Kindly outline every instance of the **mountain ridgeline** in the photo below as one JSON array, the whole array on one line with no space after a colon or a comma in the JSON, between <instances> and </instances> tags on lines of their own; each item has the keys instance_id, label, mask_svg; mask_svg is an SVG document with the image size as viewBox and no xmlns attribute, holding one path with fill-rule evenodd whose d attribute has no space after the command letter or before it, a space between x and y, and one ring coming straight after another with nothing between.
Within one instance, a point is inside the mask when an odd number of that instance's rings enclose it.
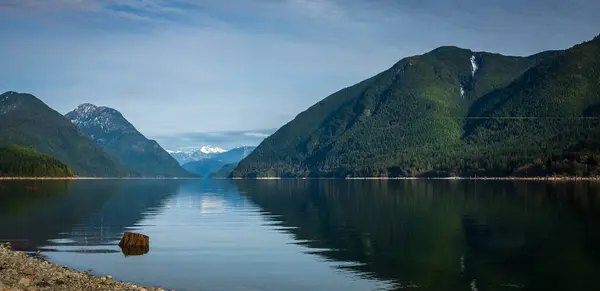
<instances>
[{"instance_id":1,"label":"mountain ridgeline","mask_svg":"<svg viewBox=\"0 0 600 291\"><path fill-rule=\"evenodd\" d=\"M531 176L566 175L597 176L600 171L600 37L563 51L550 51L527 57L512 57L451 47L441 47L423 55L405 58L387 70L371 78L333 94L309 108L262 142L254 152L239 163L232 175L236 177L333 177L416 176Z\"/></svg>"},{"instance_id":2,"label":"mountain ridgeline","mask_svg":"<svg viewBox=\"0 0 600 291\"><path fill-rule=\"evenodd\" d=\"M207 146L203 146L203 147L199 149L195 149L184 151L180 150L176 151L166 151L172 156L182 165L187 163L201 160L210 158L216 155L226 152L227 151L218 147Z\"/></svg>"},{"instance_id":3,"label":"mountain ridgeline","mask_svg":"<svg viewBox=\"0 0 600 291\"><path fill-rule=\"evenodd\" d=\"M241 160L248 156L256 147L252 146L243 146L220 153L216 154L209 158L191 162L184 164L183 168L192 173L203 176L211 176L214 174L219 173L214 177L221 177L224 175L228 176L233 169L232 165L236 165Z\"/></svg>"},{"instance_id":4,"label":"mountain ridgeline","mask_svg":"<svg viewBox=\"0 0 600 291\"><path fill-rule=\"evenodd\" d=\"M32 148L41 153L54 157L67 164L74 173L81 176L98 176L105 177L110 176L114 177L121 176L136 176L137 174L120 163L98 146L76 127L59 113L49 107L43 102L31 94L23 94L10 91L0 95L0 146L15 145Z\"/></svg>"},{"instance_id":5,"label":"mountain ridgeline","mask_svg":"<svg viewBox=\"0 0 600 291\"><path fill-rule=\"evenodd\" d=\"M74 110L64 116L80 128L88 137L127 167L143 176L153 176L180 177L191 176L191 174L182 168L176 160L169 154L154 140L149 140L138 131L129 121L125 119L121 113L114 109L106 107L100 107L87 103L79 106Z\"/></svg>"}]
</instances>

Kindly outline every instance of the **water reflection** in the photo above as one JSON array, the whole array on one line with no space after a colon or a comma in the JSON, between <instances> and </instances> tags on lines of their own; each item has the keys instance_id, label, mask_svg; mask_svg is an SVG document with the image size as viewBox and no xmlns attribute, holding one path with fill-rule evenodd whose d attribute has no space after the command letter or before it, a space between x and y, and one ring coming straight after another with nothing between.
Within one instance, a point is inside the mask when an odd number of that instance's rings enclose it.
<instances>
[{"instance_id":1,"label":"water reflection","mask_svg":"<svg viewBox=\"0 0 600 291\"><path fill-rule=\"evenodd\" d=\"M83 252L113 252L117 250L102 248L82 250L80 246L94 246L113 245L123 232L134 226L146 216L155 214L167 198L175 194L178 188L178 183L159 181L123 181L119 180L101 181L50 181L0 181L0 231L0 241L10 241L16 249L29 250L43 249L52 250L56 246L74 246L70 251ZM28 191L29 186L36 191Z\"/></svg>"},{"instance_id":2,"label":"water reflection","mask_svg":"<svg viewBox=\"0 0 600 291\"><path fill-rule=\"evenodd\" d=\"M600 218L600 187L594 183L552 183L441 181L339 181L317 180L282 180L278 181L236 181L236 185L252 200L268 212L274 222L286 227L294 238L329 260L357 263L346 267L361 273L397 282L397 288L416 287L427 290L501 290L518 287L528 290L589 290L598 288L595 277L600 269L600 229L597 223Z\"/></svg>"},{"instance_id":3,"label":"water reflection","mask_svg":"<svg viewBox=\"0 0 600 291\"><path fill-rule=\"evenodd\" d=\"M0 201L15 201L10 208L15 211L0 214L0 232L5 240L20 242L19 247L31 250L41 250L43 256L58 264L81 270L89 270L99 276L109 275L118 280L135 282L140 285L155 286L178 290L324 290L388 290L388 283L375 278L365 279L351 272L338 271L337 267L347 265L347 262L325 261L318 255L308 253L309 248L296 244L286 228L273 223L273 218L239 192L236 186L229 181L196 180L184 181L106 181L76 181L49 197L39 193L44 188L52 189L51 183L28 194L16 186L10 186L17 190L1 192ZM116 245L124 231L138 232L150 236L152 250L121 249ZM14 228L13 222L21 226Z\"/></svg>"},{"instance_id":4,"label":"water reflection","mask_svg":"<svg viewBox=\"0 0 600 291\"><path fill-rule=\"evenodd\" d=\"M147 254L149 251L149 247L138 247L126 246L124 247L120 247L122 252L124 256L139 256Z\"/></svg>"},{"instance_id":5,"label":"water reflection","mask_svg":"<svg viewBox=\"0 0 600 291\"><path fill-rule=\"evenodd\" d=\"M92 269L94 273L140 284L184 290L391 290L417 287L424 290L600 290L595 278L600 267L600 187L594 183L563 183L436 181L346 181L324 180L228 181L105 180L101 181L0 181L0 241L11 241L20 249L39 250L54 262L82 270ZM121 249L116 245L124 231L142 232L150 237L153 249Z\"/></svg>"}]
</instances>

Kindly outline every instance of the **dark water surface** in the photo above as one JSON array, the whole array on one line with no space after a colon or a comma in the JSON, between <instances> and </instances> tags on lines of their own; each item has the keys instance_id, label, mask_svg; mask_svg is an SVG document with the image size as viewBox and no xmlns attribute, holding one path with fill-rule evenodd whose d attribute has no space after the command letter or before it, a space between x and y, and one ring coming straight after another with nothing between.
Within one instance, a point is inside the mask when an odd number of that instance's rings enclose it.
<instances>
[{"instance_id":1,"label":"dark water surface","mask_svg":"<svg viewBox=\"0 0 600 291\"><path fill-rule=\"evenodd\" d=\"M110 274L116 279L145 285L186 290L399 290L406 289L435 290L600 290L600 184L591 182L545 182L413 180L407 181L285 180L257 181L195 180L95 180L91 181L0 181L0 241L10 241L15 248L30 251L39 250L53 262L100 275ZM117 244L124 231L141 232L150 236L150 252L140 256L125 256Z\"/></svg>"}]
</instances>

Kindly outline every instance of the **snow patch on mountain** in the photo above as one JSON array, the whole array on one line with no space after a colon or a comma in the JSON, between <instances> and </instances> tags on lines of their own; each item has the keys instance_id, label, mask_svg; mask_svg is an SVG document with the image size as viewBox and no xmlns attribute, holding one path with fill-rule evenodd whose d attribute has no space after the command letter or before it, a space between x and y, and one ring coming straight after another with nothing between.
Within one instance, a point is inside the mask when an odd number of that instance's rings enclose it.
<instances>
[{"instance_id":1,"label":"snow patch on mountain","mask_svg":"<svg viewBox=\"0 0 600 291\"><path fill-rule=\"evenodd\" d=\"M76 109L69 113L67 113L66 117L71 120L71 122L79 126L84 124L85 123L90 119L92 114L98 107L92 104L88 103L83 103L85 104L78 105Z\"/></svg>"},{"instance_id":2,"label":"snow patch on mountain","mask_svg":"<svg viewBox=\"0 0 600 291\"><path fill-rule=\"evenodd\" d=\"M228 151L219 147L207 145L204 145L199 148L195 148L172 150L166 150L172 156L182 165L189 162L197 161L212 158L213 156L227 152Z\"/></svg>"},{"instance_id":3,"label":"snow patch on mountain","mask_svg":"<svg viewBox=\"0 0 600 291\"><path fill-rule=\"evenodd\" d=\"M476 279L473 279L471 283L470 284L471 290L474 291L478 291L478 289L476 285Z\"/></svg>"},{"instance_id":4,"label":"snow patch on mountain","mask_svg":"<svg viewBox=\"0 0 600 291\"><path fill-rule=\"evenodd\" d=\"M477 71L479 67L476 61L476 59L475 55L472 55L470 59L472 70L472 77L474 77L474 76Z\"/></svg>"},{"instance_id":5,"label":"snow patch on mountain","mask_svg":"<svg viewBox=\"0 0 600 291\"><path fill-rule=\"evenodd\" d=\"M462 85L460 87L461 98L462 96L464 99L465 95L465 91Z\"/></svg>"},{"instance_id":6,"label":"snow patch on mountain","mask_svg":"<svg viewBox=\"0 0 600 291\"><path fill-rule=\"evenodd\" d=\"M98 109L98 106L95 105L90 103L86 103L79 105L74 111L82 115L86 115Z\"/></svg>"},{"instance_id":7,"label":"snow patch on mountain","mask_svg":"<svg viewBox=\"0 0 600 291\"><path fill-rule=\"evenodd\" d=\"M65 115L71 122L81 128L97 128L105 132L109 132L118 130L129 131L133 131L135 130L131 124L123 118L121 114L116 110L107 107L101 106L100 107L89 103L85 103L80 105L74 110Z\"/></svg>"},{"instance_id":8,"label":"snow patch on mountain","mask_svg":"<svg viewBox=\"0 0 600 291\"><path fill-rule=\"evenodd\" d=\"M13 91L9 91L5 93L0 96L4 96L0 99L0 115L2 115L6 114L15 109L22 103L20 100L16 100L13 98L9 99L10 95L15 95L19 93L17 93Z\"/></svg>"},{"instance_id":9,"label":"snow patch on mountain","mask_svg":"<svg viewBox=\"0 0 600 291\"><path fill-rule=\"evenodd\" d=\"M8 113L13 110L17 108L17 104L9 104L0 107L0 115L3 115Z\"/></svg>"},{"instance_id":10,"label":"snow patch on mountain","mask_svg":"<svg viewBox=\"0 0 600 291\"><path fill-rule=\"evenodd\" d=\"M218 147L208 146L210 145L205 145L200 148L200 151L206 154L210 154L223 153L227 151L227 150Z\"/></svg>"}]
</instances>

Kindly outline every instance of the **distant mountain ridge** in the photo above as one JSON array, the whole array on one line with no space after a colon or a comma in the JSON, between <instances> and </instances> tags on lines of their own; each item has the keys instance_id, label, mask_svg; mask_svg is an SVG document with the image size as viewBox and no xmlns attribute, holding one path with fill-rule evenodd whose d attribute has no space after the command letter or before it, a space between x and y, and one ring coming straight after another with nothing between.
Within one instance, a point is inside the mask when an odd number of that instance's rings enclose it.
<instances>
[{"instance_id":1,"label":"distant mountain ridge","mask_svg":"<svg viewBox=\"0 0 600 291\"><path fill-rule=\"evenodd\" d=\"M74 110L66 114L65 117L78 127L98 145L102 147L108 152L119 159L123 164L137 172L143 176L157 176L180 177L191 175L181 167L176 160L161 147L156 141L148 139L142 134L117 110L107 107L99 107L89 103L85 103L80 105Z\"/></svg>"},{"instance_id":2,"label":"distant mountain ridge","mask_svg":"<svg viewBox=\"0 0 600 291\"><path fill-rule=\"evenodd\" d=\"M600 134L597 116L600 108L600 38L595 39L564 51L549 51L526 57L513 57L452 47L441 47L424 54L403 59L384 72L333 94L309 108L262 142L252 154L240 162L233 172L233 177L304 177L451 176L564 175L600 175Z\"/></svg>"},{"instance_id":3,"label":"distant mountain ridge","mask_svg":"<svg viewBox=\"0 0 600 291\"><path fill-rule=\"evenodd\" d=\"M62 115L49 107L42 101L30 94L9 91L0 95L0 145L7 145L12 144L25 147L30 147L41 153L49 155L66 163L78 176L90 176L111 177L138 176L136 172L126 167L118 160L106 152L92 141L74 125Z\"/></svg>"},{"instance_id":4,"label":"distant mountain ridge","mask_svg":"<svg viewBox=\"0 0 600 291\"><path fill-rule=\"evenodd\" d=\"M184 169L190 172L203 176L208 177L212 174L222 169L226 165L236 164L243 159L247 157L250 153L257 148L254 146L244 146L242 147L238 147L222 153L217 154L209 158L191 162L189 162L183 165Z\"/></svg>"},{"instance_id":5,"label":"distant mountain ridge","mask_svg":"<svg viewBox=\"0 0 600 291\"><path fill-rule=\"evenodd\" d=\"M227 152L227 150L217 147L210 146L208 145L204 145L206 146L202 146L199 151L208 154L217 154Z\"/></svg>"},{"instance_id":6,"label":"distant mountain ridge","mask_svg":"<svg viewBox=\"0 0 600 291\"><path fill-rule=\"evenodd\" d=\"M242 146L240 147L234 148L229 150L225 152L220 153L212 157L213 159L227 163L236 163L247 157L249 155L256 149L256 146Z\"/></svg>"},{"instance_id":7,"label":"distant mountain ridge","mask_svg":"<svg viewBox=\"0 0 600 291\"><path fill-rule=\"evenodd\" d=\"M226 152L227 150L221 148L208 145L204 145L198 149L178 150L166 150L171 155L182 165L189 162L197 161L210 158L218 154Z\"/></svg>"}]
</instances>

